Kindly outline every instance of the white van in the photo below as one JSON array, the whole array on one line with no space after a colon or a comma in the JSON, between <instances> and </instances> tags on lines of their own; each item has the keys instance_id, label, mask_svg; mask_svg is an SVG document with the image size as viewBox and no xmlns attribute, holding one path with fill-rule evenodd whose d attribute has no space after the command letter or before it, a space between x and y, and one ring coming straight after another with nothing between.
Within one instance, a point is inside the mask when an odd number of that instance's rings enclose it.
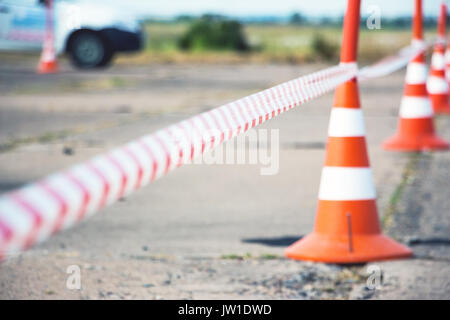
<instances>
[{"instance_id":1,"label":"white van","mask_svg":"<svg viewBox=\"0 0 450 320\"><path fill-rule=\"evenodd\" d=\"M115 53L137 51L142 48L142 35L141 28L136 18L124 6L120 7L107 0L54 0L55 48L57 54L68 53L73 64L80 68L92 68L104 66L109 64ZM45 0L0 0L0 51L41 51L45 32L46 16Z\"/></svg>"}]
</instances>

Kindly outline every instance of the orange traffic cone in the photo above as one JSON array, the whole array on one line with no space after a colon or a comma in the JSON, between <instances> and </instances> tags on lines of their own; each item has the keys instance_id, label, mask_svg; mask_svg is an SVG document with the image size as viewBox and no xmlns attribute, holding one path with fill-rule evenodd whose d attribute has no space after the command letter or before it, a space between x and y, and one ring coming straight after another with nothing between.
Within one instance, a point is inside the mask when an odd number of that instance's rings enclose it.
<instances>
[{"instance_id":1,"label":"orange traffic cone","mask_svg":"<svg viewBox=\"0 0 450 320\"><path fill-rule=\"evenodd\" d=\"M424 54L421 54L410 62L407 68L405 89L400 108L398 130L397 134L393 137L385 141L383 145L384 149L395 151L421 151L444 150L450 148L447 143L435 135L434 120L434 113L427 92L426 85L427 71ZM423 45L422 26L422 0L415 0L415 14L413 22L413 29L414 37L412 45Z\"/></svg>"},{"instance_id":2,"label":"orange traffic cone","mask_svg":"<svg viewBox=\"0 0 450 320\"><path fill-rule=\"evenodd\" d=\"M58 72L59 68L58 63L56 57L54 46L54 31L53 8L53 0L47 0L46 5L46 32L43 46L43 50L41 56L37 72L42 74L49 73L53 73Z\"/></svg>"},{"instance_id":3,"label":"orange traffic cone","mask_svg":"<svg viewBox=\"0 0 450 320\"><path fill-rule=\"evenodd\" d=\"M445 54L446 72L445 70L446 75L446 79L449 87L449 97L450 95L450 42L447 42L447 46Z\"/></svg>"},{"instance_id":4,"label":"orange traffic cone","mask_svg":"<svg viewBox=\"0 0 450 320\"><path fill-rule=\"evenodd\" d=\"M442 2L438 26L438 38L432 57L430 74L427 83L427 88L435 114L450 113L450 106L448 103L449 86L446 80L445 70L446 68L445 56L446 32L446 23L447 9L446 5Z\"/></svg>"},{"instance_id":5,"label":"orange traffic cone","mask_svg":"<svg viewBox=\"0 0 450 320\"><path fill-rule=\"evenodd\" d=\"M409 257L413 254L408 248L382 235L377 212L375 190L367 152L363 116L360 105L357 79L353 79L338 87L335 94L334 106L331 113L326 159L321 180L317 213L314 231L289 247L286 251L287 257L300 260L307 260L321 262L346 264L388 259ZM356 63L360 8L360 0L349 0L344 24L343 45L341 56L341 63Z\"/></svg>"}]
</instances>

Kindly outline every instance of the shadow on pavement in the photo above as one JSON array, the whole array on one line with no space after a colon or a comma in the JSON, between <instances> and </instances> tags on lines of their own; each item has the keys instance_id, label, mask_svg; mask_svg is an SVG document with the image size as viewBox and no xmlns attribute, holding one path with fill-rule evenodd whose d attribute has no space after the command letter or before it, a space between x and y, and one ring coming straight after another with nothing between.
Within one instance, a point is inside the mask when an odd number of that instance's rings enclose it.
<instances>
[{"instance_id":1,"label":"shadow on pavement","mask_svg":"<svg viewBox=\"0 0 450 320\"><path fill-rule=\"evenodd\" d=\"M288 246L292 244L302 238L304 236L283 236L285 237L265 238L254 238L242 239L241 241L244 243L260 244L268 246L277 247L283 247Z\"/></svg>"}]
</instances>

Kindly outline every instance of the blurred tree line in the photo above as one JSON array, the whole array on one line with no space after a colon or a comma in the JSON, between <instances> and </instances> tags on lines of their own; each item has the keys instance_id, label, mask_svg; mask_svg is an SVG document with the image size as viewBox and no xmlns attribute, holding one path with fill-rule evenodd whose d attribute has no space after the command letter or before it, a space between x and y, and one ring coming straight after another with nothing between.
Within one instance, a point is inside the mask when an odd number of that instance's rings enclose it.
<instances>
[{"instance_id":1,"label":"blurred tree line","mask_svg":"<svg viewBox=\"0 0 450 320\"><path fill-rule=\"evenodd\" d=\"M206 14L201 16L189 15L185 14L177 16L172 19L165 21L168 23L193 23L199 20L233 20L242 24L267 24L271 25L276 24L286 24L302 26L313 26L336 27L342 27L343 17L324 16L320 17L311 17L299 12L295 12L287 17L279 16L259 16L237 17L230 18L219 14ZM381 20L382 26L384 28L397 28L402 29L411 28L411 16L385 17L383 16ZM433 16L424 16L424 24L425 28L432 28L436 26L437 22L437 18ZM368 16L361 16L361 25L365 26ZM144 22L154 22L154 19L148 19ZM450 20L450 14L448 18Z\"/></svg>"}]
</instances>

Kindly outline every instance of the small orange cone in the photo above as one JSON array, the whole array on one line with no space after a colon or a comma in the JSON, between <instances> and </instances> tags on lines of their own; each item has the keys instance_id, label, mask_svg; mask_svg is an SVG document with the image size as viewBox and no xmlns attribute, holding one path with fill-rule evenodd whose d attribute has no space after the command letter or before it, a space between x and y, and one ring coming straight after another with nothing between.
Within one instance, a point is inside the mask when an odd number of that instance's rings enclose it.
<instances>
[{"instance_id":1,"label":"small orange cone","mask_svg":"<svg viewBox=\"0 0 450 320\"><path fill-rule=\"evenodd\" d=\"M330 263L348 264L397 258L404 258L412 255L412 251L406 247L382 235L377 212L375 190L367 152L363 115L360 106L358 85L357 80L353 79L338 87L335 94L334 106L331 113L326 160L321 179L316 220L313 233L306 236L286 249L286 256L293 259ZM344 24L343 47L341 59L341 63L356 63L358 33L360 12L360 0L349 0Z\"/></svg>"},{"instance_id":2,"label":"small orange cone","mask_svg":"<svg viewBox=\"0 0 450 320\"><path fill-rule=\"evenodd\" d=\"M426 86L427 76L427 71L424 54L421 54L410 62L407 68L405 89L400 108L398 130L397 134L393 137L385 141L383 145L383 149L394 151L407 151L409 152L420 151L445 150L449 148L449 144L435 135L434 120L434 114L428 94ZM422 4L421 0L415 0L415 14L413 22L413 29L414 37L412 45L423 45L422 26Z\"/></svg>"},{"instance_id":3,"label":"small orange cone","mask_svg":"<svg viewBox=\"0 0 450 320\"><path fill-rule=\"evenodd\" d=\"M41 74L54 73L58 72L59 66L56 57L54 46L54 31L53 8L53 0L47 0L46 5L46 32L43 46L43 50L41 56L37 72Z\"/></svg>"},{"instance_id":4,"label":"small orange cone","mask_svg":"<svg viewBox=\"0 0 450 320\"><path fill-rule=\"evenodd\" d=\"M450 113L450 106L448 103L449 86L445 74L446 64L445 60L446 30L446 23L447 9L446 5L442 2L438 26L438 39L434 48L431 63L431 69L427 84L427 88L432 104L435 113L437 114Z\"/></svg>"}]
</instances>

